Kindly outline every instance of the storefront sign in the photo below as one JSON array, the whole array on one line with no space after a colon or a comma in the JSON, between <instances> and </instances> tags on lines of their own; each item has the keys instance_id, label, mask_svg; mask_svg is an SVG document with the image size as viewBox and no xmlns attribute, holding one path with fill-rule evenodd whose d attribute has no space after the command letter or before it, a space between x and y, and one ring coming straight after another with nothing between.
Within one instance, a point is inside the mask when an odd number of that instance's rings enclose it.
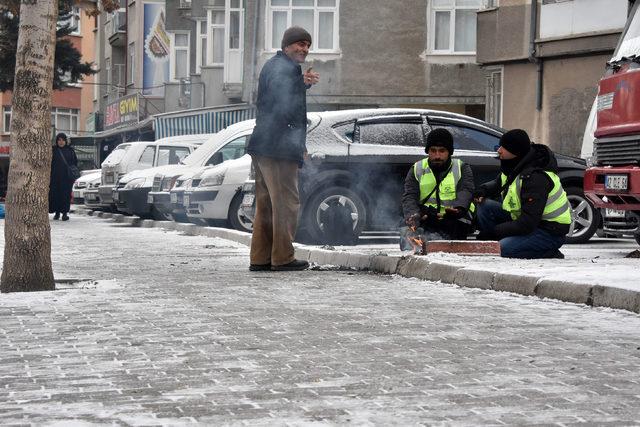
<instances>
[{"instance_id":1,"label":"storefront sign","mask_svg":"<svg viewBox=\"0 0 640 427\"><path fill-rule=\"evenodd\" d=\"M108 104L105 111L104 128L106 130L127 124L139 122L139 109L138 94L132 94L121 98L112 103Z\"/></svg>"}]
</instances>

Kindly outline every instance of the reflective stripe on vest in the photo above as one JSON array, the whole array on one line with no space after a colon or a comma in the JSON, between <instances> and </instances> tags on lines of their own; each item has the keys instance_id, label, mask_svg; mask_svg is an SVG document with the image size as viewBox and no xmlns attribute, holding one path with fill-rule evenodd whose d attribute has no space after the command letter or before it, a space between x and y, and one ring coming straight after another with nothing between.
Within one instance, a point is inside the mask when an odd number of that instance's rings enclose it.
<instances>
[{"instance_id":1,"label":"reflective stripe on vest","mask_svg":"<svg viewBox=\"0 0 640 427\"><path fill-rule=\"evenodd\" d=\"M544 171L551 179L553 183L553 187L548 195L545 207L541 219L546 221L557 222L561 224L571 224L571 207L565 192L561 184L558 176L554 173L549 171ZM519 219L521 212L521 201L520 196L522 185L522 180L521 175L518 175L515 180L511 183L503 200L502 207L504 210L509 212L513 220ZM504 174L501 174L501 182L503 186L506 182L507 178Z\"/></svg>"},{"instance_id":2,"label":"reflective stripe on vest","mask_svg":"<svg viewBox=\"0 0 640 427\"><path fill-rule=\"evenodd\" d=\"M440 213L444 213L447 207L461 206L457 199L457 186L461 178L462 161L458 159L451 159L451 168L447 174L440 183L438 191L440 198ZM437 198L434 190L436 183L436 179L435 175L428 164L428 159L424 159L415 163L414 168L414 174L420 186L420 201L424 200L428 195L430 197L422 203L426 206L432 206L437 209ZM471 213L475 210L475 206L471 204L470 209Z\"/></svg>"}]
</instances>

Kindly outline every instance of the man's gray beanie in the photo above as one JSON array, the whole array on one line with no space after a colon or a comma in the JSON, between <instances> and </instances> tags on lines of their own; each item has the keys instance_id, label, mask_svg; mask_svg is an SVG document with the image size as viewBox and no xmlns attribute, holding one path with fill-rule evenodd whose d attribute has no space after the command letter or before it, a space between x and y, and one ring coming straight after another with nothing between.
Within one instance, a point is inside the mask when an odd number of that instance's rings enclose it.
<instances>
[{"instance_id":1,"label":"man's gray beanie","mask_svg":"<svg viewBox=\"0 0 640 427\"><path fill-rule=\"evenodd\" d=\"M282 39L281 48L284 50L285 47L297 42L302 41L308 41L311 45L312 41L311 35L303 28L298 26L292 26L285 31Z\"/></svg>"}]
</instances>

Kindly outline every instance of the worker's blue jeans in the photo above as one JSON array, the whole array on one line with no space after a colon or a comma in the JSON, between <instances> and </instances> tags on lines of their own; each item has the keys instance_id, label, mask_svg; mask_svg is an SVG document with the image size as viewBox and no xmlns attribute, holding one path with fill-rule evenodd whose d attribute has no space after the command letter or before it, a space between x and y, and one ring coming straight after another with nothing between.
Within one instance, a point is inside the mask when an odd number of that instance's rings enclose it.
<instances>
[{"instance_id":1,"label":"worker's blue jeans","mask_svg":"<svg viewBox=\"0 0 640 427\"><path fill-rule=\"evenodd\" d=\"M500 240L501 256L509 258L545 258L552 257L555 251L559 249L565 241L565 237L554 235L545 230L537 227L534 231L526 235L512 236L506 237ZM485 233L490 235L494 234L494 229L496 225L512 220L509 213L503 209L500 203L490 199L485 199L483 202L477 205L477 217L478 227L481 233Z\"/></svg>"}]
</instances>

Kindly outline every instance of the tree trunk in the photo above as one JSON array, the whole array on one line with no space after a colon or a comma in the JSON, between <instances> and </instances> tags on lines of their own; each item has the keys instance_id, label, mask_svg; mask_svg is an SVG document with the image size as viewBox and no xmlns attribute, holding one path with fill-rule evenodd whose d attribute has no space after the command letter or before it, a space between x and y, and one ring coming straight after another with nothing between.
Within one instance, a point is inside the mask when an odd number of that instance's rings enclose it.
<instances>
[{"instance_id":1,"label":"tree trunk","mask_svg":"<svg viewBox=\"0 0 640 427\"><path fill-rule=\"evenodd\" d=\"M15 79L12 106L10 164L6 202L5 237L5 249L2 275L0 279L0 292L53 290L55 287L51 259L51 239L48 212L48 196L52 147L51 105L56 23L58 14L58 0L21 0L19 34L16 59Z\"/></svg>"}]
</instances>

